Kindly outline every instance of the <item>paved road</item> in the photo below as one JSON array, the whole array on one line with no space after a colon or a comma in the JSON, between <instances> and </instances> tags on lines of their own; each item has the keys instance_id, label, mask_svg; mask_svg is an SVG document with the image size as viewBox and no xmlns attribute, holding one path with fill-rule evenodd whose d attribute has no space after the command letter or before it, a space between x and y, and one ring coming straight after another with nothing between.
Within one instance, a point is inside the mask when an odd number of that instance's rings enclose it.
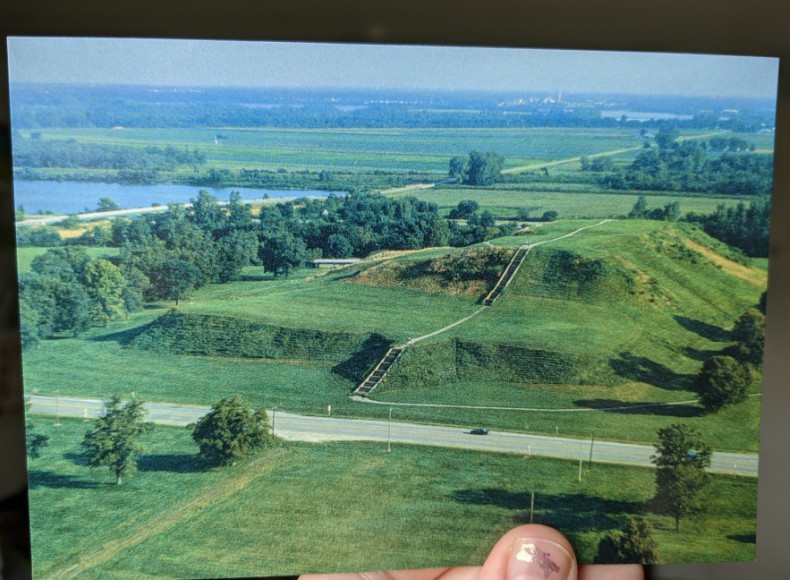
<instances>
[{"instance_id":1,"label":"paved road","mask_svg":"<svg viewBox=\"0 0 790 580\"><path fill-rule=\"evenodd\" d=\"M314 442L327 441L387 441L389 436L392 443L402 443L551 457L564 459L588 461L590 452L590 440L491 431L487 436L471 435L466 428L425 425L386 421L304 416L277 411L273 415L270 410L269 417L273 422L276 435L287 440ZM61 398L32 395L30 399L32 413L73 417L94 418L99 416L103 408L102 400L59 397ZM652 466L649 459L654 450L652 446L599 441L593 443L593 458L595 462L644 466ZM182 426L193 422L209 411L208 407L159 403L146 403L148 420L157 423ZM752 454L714 452L710 472L757 477L758 455Z\"/></svg>"}]
</instances>

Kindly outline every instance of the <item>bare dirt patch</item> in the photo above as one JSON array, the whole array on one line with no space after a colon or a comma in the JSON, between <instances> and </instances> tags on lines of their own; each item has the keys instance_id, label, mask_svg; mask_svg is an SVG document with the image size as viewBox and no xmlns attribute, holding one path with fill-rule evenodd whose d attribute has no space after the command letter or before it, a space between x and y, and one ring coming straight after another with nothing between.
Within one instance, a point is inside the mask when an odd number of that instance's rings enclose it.
<instances>
[{"instance_id":1,"label":"bare dirt patch","mask_svg":"<svg viewBox=\"0 0 790 580\"><path fill-rule=\"evenodd\" d=\"M687 239L683 241L688 248L698 253L719 267L725 272L749 283L758 288L764 288L767 283L767 273L760 269L743 265L724 257L710 249L693 241Z\"/></svg>"}]
</instances>

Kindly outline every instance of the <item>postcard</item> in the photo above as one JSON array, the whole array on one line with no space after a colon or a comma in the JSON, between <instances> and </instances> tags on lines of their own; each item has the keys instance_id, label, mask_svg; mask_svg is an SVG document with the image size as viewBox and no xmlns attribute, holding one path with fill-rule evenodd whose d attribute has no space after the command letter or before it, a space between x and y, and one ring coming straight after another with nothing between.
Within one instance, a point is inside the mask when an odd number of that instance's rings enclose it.
<instances>
[{"instance_id":1,"label":"postcard","mask_svg":"<svg viewBox=\"0 0 790 580\"><path fill-rule=\"evenodd\" d=\"M480 564L501 534L526 521L554 526L571 540L581 562L747 562L755 557L758 453L778 61L761 57L468 47L134 39L9 38L13 166L34 571L40 578L241 577Z\"/></svg>"}]
</instances>

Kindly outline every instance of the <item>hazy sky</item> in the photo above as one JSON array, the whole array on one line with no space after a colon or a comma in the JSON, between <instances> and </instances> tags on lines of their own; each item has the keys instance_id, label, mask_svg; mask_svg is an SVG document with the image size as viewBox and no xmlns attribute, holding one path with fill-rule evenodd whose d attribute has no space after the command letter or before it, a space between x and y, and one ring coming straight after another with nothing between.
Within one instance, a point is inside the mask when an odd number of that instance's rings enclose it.
<instances>
[{"instance_id":1,"label":"hazy sky","mask_svg":"<svg viewBox=\"0 0 790 580\"><path fill-rule=\"evenodd\" d=\"M176 40L72 38L9 38L9 73L12 82L127 84L183 86L238 86L430 89L437 90L457 89L517 91L591 92L776 98L778 59L755 57L609 52L442 47Z\"/></svg>"}]
</instances>

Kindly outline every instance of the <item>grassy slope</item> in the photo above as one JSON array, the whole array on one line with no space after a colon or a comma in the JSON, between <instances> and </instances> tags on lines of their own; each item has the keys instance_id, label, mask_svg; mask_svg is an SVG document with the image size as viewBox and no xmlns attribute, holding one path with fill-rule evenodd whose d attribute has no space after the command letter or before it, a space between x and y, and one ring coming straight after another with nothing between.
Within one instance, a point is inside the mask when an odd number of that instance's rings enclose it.
<instances>
[{"instance_id":1,"label":"grassy slope","mask_svg":"<svg viewBox=\"0 0 790 580\"><path fill-rule=\"evenodd\" d=\"M522 270L496 305L471 321L408 351L372 397L381 401L535 408L597 409L632 405L636 408L604 412L545 413L502 411L465 411L398 408L398 413L412 413L442 421L451 416L461 424L480 423L500 428L588 436L595 428L599 437L627 440L651 441L656 429L679 418L697 425L717 448L756 450L759 431L759 400L754 398L737 407L712 416L702 415L692 388L693 378L706 358L730 344L727 333L737 316L758 301L761 288L730 275L696 253L683 254L682 241L689 233L657 222L612 222L573 237L540 247L528 256ZM509 382L494 370L489 377L475 380L444 373L435 379L424 370L459 363L447 358L447 343L454 340L486 344L507 344L560 353L569 357L583 357L581 379L587 385L540 384L540 380ZM567 250L588 258L614 259L619 266L638 270L637 277L651 276L654 284L639 282L648 287L643 299L620 293L583 298L563 296L564 287L541 279L540 263L557 250ZM640 404L686 400L692 403L669 407L643 408ZM542 239L556 235L553 224L539 229ZM524 243L524 236L503 241L506 246ZM717 248L716 243L693 231L692 236ZM653 303L645 298L652 293Z\"/></svg>"},{"instance_id":2,"label":"grassy slope","mask_svg":"<svg viewBox=\"0 0 790 580\"><path fill-rule=\"evenodd\" d=\"M489 378L450 378L427 390L413 368L398 382L398 366L372 397L386 401L540 408L594 409L670 401L695 401L688 384L705 357L727 345L726 331L741 311L756 301L760 290L727 274L703 260L691 266L656 252L643 238L655 231L659 239L667 238L664 224L653 222L615 222L584 231L581 235L535 249L529 261L561 248L592 257L616 255L621 264L638 264L657 279L660 302L650 303L634 299L586 301L558 299L548 289L526 282L529 265L493 308L431 342L455 339L483 343L507 343L598 358L585 369L587 385L514 384L494 375ZM322 413L328 403L342 415L385 418L388 407L352 404L346 396L354 385L352 377L338 374L331 363L300 360L239 360L223 357L200 357L122 348L120 341L133 329L149 322L164 311L154 309L72 340L47 341L25 355L25 378L28 391L102 397L134 391L151 400L209 404L232 392L239 392L256 404L306 413ZM203 288L179 308L184 312L216 314L286 326L357 332L378 331L397 341L428 333L476 310L475 298L347 283L344 279L354 270L329 273L314 279L315 270L303 270L288 279L273 280L252 268L244 281ZM588 437L595 428L599 438L651 442L657 428L680 418L698 425L718 449L756 450L759 418L759 399L751 399L746 403L713 416L703 416L695 403L669 407L622 409L613 412L549 413L412 408L397 407L396 416L401 419ZM567 220L535 228L532 234L495 241L507 247L554 238L594 222ZM406 263L438 256L443 249L399 256ZM404 355L403 364L424 346L420 344ZM124 373L107 373L107 368L123 368ZM741 428L732 431L732 421L740 422ZM443 368L441 362L425 366Z\"/></svg>"},{"instance_id":3,"label":"grassy slope","mask_svg":"<svg viewBox=\"0 0 790 580\"><path fill-rule=\"evenodd\" d=\"M647 469L597 465L578 483L575 462L395 445L392 454L383 453L383 445L366 443L293 444L252 469L245 465L205 472L193 457L196 449L186 430L159 426L145 438L139 472L118 488L107 470L93 470L81 464L79 443L89 425L77 420L64 420L62 428L51 427L50 418L33 417L39 431L52 437L41 458L31 462L31 495L35 572L42 577L79 562L77 557L102 550L110 542L119 542L119 553L85 572L83 578L105 578L252 576L301 572L479 563L500 534L527 518L531 491L535 493L535 521L558 527L570 536L582 561L591 561L602 533L621 526L628 514L644 512L653 490L653 472ZM716 476L706 491L707 513L688 517L677 534L670 518L650 514L664 561L715 560L751 560L754 556L756 480Z\"/></svg>"}]
</instances>

